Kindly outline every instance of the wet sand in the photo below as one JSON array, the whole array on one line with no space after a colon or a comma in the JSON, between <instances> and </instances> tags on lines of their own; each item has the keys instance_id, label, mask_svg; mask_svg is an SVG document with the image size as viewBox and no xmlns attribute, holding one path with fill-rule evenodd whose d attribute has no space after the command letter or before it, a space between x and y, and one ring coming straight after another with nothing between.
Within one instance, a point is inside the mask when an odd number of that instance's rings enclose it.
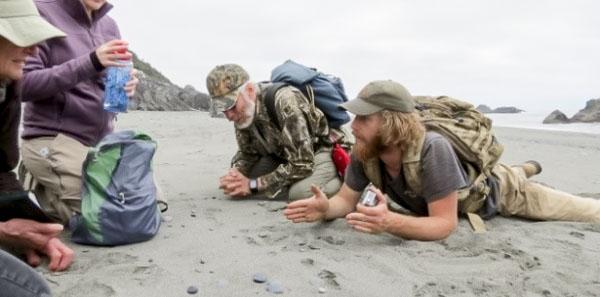
<instances>
[{"instance_id":1,"label":"wet sand","mask_svg":"<svg viewBox=\"0 0 600 297\"><path fill-rule=\"evenodd\" d=\"M155 162L159 182L171 205L159 233L153 240L143 243L111 248L72 245L77 253L76 261L68 272L52 273L40 268L56 296L190 296L186 291L190 285L198 288L197 296L272 296L266 289L267 285L253 282L254 273L262 273L272 282L279 282L286 296L600 296L600 225L558 222L536 222L498 217L486 223L489 230L486 234L474 234L466 220L461 218L458 230L446 240L431 242L408 241L388 235L369 235L355 232L342 219L327 223L293 224L285 220L281 211L287 203L281 201L233 200L223 195L217 187L217 178L226 171L236 147L232 125L225 120L211 118L205 112L134 112L119 116L118 129L138 129L147 133L160 143ZM497 128L497 136L505 146L504 163L517 163L532 159L542 162L544 172L535 179L572 193L600 193L600 137L594 135L504 128Z\"/></svg>"}]
</instances>

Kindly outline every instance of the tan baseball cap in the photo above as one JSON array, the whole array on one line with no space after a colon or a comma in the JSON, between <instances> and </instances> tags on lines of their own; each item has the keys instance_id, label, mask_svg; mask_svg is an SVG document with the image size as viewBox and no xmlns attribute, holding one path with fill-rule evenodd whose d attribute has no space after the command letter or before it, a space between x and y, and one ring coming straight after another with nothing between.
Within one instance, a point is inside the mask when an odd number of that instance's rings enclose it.
<instances>
[{"instance_id":1,"label":"tan baseball cap","mask_svg":"<svg viewBox=\"0 0 600 297\"><path fill-rule=\"evenodd\" d=\"M35 5L32 0L0 0L0 35L11 42L15 45L21 47L28 47L36 44L48 39L56 37L63 37L67 35L49 23L41 17Z\"/></svg>"},{"instance_id":2,"label":"tan baseball cap","mask_svg":"<svg viewBox=\"0 0 600 297\"><path fill-rule=\"evenodd\" d=\"M206 85L214 106L215 110L222 112L234 106L238 97L239 89L244 84L249 81L249 75L242 67L236 64L226 64L217 66L209 73L206 79Z\"/></svg>"},{"instance_id":3,"label":"tan baseball cap","mask_svg":"<svg viewBox=\"0 0 600 297\"><path fill-rule=\"evenodd\" d=\"M405 87L398 83L391 80L381 80L371 82L368 84L361 90L356 98L340 105L344 109L357 115L369 115L384 110L398 111L400 112L409 113L415 111L415 103L413 97Z\"/></svg>"}]
</instances>

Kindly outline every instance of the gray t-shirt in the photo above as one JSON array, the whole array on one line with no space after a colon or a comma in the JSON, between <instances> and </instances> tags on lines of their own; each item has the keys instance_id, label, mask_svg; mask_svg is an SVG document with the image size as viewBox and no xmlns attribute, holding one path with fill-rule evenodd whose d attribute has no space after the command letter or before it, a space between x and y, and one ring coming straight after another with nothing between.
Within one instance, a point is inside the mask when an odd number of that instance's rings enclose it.
<instances>
[{"instance_id":1,"label":"gray t-shirt","mask_svg":"<svg viewBox=\"0 0 600 297\"><path fill-rule=\"evenodd\" d=\"M453 192L468 186L468 179L465 172L458 159L450 143L442 136L434 132L427 132L421 154L422 174L422 185L423 191L422 196L417 197L416 203L407 203L406 201L411 198L405 193L408 189L404 177L403 170L396 178L392 178L384 168L383 164L381 164L383 189L381 190L397 203L415 213L419 215L427 215L428 211L427 204L442 198ZM346 171L345 178L345 184L355 191L361 191L370 183L364 172L363 164L352 154L351 162Z\"/></svg>"}]
</instances>

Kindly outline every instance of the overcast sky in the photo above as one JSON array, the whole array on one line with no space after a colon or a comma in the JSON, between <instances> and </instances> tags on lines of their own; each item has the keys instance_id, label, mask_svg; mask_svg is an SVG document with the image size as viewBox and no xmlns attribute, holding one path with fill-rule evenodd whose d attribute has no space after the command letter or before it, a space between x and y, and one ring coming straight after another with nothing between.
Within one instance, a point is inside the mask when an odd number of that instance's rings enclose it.
<instances>
[{"instance_id":1,"label":"overcast sky","mask_svg":"<svg viewBox=\"0 0 600 297\"><path fill-rule=\"evenodd\" d=\"M205 76L217 64L237 63L246 68L255 82L268 79L272 68L289 58L338 76L344 81L349 97L354 97L360 89L371 80L392 79L402 83L415 95L447 95L494 107L510 105L536 112L549 112L557 108L570 115L583 107L588 99L600 98L600 1L485 0L441 1L349 1L335 0L275 1L197 0L139 1L111 0L115 7L110 14L119 24L123 38L129 41L132 49L177 84L189 84L206 93Z\"/></svg>"}]
</instances>

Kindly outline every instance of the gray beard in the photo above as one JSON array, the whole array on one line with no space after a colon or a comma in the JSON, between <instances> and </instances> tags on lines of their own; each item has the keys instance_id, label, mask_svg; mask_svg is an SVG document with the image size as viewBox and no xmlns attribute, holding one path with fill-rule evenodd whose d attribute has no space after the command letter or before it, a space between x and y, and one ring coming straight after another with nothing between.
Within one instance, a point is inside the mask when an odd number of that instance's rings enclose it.
<instances>
[{"instance_id":1,"label":"gray beard","mask_svg":"<svg viewBox=\"0 0 600 297\"><path fill-rule=\"evenodd\" d=\"M253 122L255 117L256 111L256 105L254 102L248 101L247 103L247 107L244 113L246 120L241 123L234 123L235 128L240 129L245 129L252 125Z\"/></svg>"}]
</instances>

